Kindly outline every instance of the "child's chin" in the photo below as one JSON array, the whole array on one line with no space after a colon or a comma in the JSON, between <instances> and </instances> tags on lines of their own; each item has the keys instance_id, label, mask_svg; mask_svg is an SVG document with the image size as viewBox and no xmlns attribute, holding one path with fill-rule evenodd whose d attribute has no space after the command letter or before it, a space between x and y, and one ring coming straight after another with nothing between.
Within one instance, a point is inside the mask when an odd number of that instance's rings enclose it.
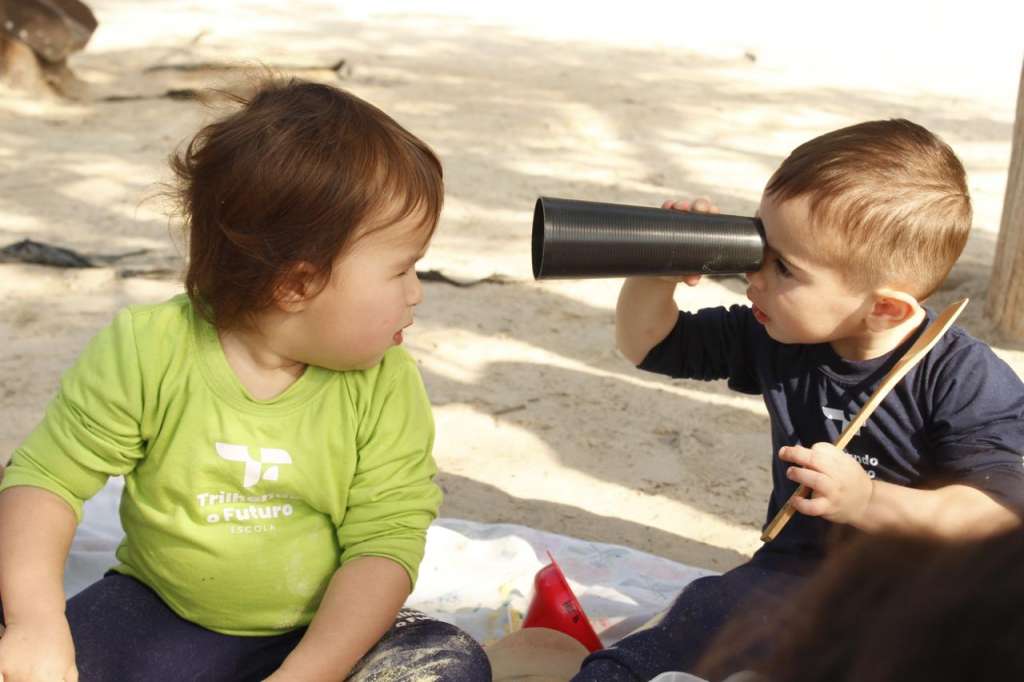
<instances>
[{"instance_id":1,"label":"child's chin","mask_svg":"<svg viewBox=\"0 0 1024 682\"><path fill-rule=\"evenodd\" d=\"M357 366L356 366L351 369L360 370L367 370L377 366L381 363L383 359L383 355L379 355L371 359L359 362Z\"/></svg>"},{"instance_id":2,"label":"child's chin","mask_svg":"<svg viewBox=\"0 0 1024 682\"><path fill-rule=\"evenodd\" d=\"M795 344L802 342L799 340L779 333L777 330L773 330L772 326L770 325L764 325L766 333L775 341L782 344Z\"/></svg>"},{"instance_id":3,"label":"child's chin","mask_svg":"<svg viewBox=\"0 0 1024 682\"><path fill-rule=\"evenodd\" d=\"M814 338L810 336L788 335L783 335L766 328L768 334L775 342L785 345L815 345L827 342L827 339L819 338Z\"/></svg>"},{"instance_id":4,"label":"child's chin","mask_svg":"<svg viewBox=\"0 0 1024 682\"><path fill-rule=\"evenodd\" d=\"M358 371L367 370L377 366L383 361L383 353L374 357L366 359L352 360L345 362L333 363L330 365L322 365L323 368L333 371L341 372L350 371Z\"/></svg>"}]
</instances>

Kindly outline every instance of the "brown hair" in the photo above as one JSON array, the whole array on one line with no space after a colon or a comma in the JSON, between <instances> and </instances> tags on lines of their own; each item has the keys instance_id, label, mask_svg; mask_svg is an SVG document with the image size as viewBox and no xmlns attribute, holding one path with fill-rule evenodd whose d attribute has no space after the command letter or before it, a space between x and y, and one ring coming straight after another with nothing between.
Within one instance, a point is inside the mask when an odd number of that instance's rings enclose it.
<instances>
[{"instance_id":1,"label":"brown hair","mask_svg":"<svg viewBox=\"0 0 1024 682\"><path fill-rule=\"evenodd\" d=\"M1024 560L1024 531L1019 528L980 540L956 542L917 537L863 535L831 555L808 583L783 603L777 604L770 625L747 614L728 624L697 667L697 672L710 680L721 680L738 666L756 670L772 682L946 682L1024 679L1024 618L1019 617L1024 588L1018 569ZM765 641L773 643L759 661L736 661L736 654L764 648Z\"/></svg>"},{"instance_id":2,"label":"brown hair","mask_svg":"<svg viewBox=\"0 0 1024 682\"><path fill-rule=\"evenodd\" d=\"M306 283L315 293L327 283L335 259L359 236L420 213L428 236L436 227L443 200L443 172L438 158L427 146L381 110L348 92L323 84L302 81L266 79L250 98L232 97L243 106L238 111L202 128L182 152L171 155L170 164L177 181L172 192L183 214L189 257L184 287L201 314L222 330L239 327L253 314L272 306L285 279L296 276L295 266L310 263L314 268Z\"/></svg>"},{"instance_id":3,"label":"brown hair","mask_svg":"<svg viewBox=\"0 0 1024 682\"><path fill-rule=\"evenodd\" d=\"M841 269L850 284L867 287L883 285L900 287L920 299L927 298L942 282L964 248L971 225L972 214L964 167L949 146L926 128L903 119L866 122L827 133L798 146L771 176L764 194L776 203L805 196L809 201L811 232L825 264Z\"/></svg>"}]
</instances>

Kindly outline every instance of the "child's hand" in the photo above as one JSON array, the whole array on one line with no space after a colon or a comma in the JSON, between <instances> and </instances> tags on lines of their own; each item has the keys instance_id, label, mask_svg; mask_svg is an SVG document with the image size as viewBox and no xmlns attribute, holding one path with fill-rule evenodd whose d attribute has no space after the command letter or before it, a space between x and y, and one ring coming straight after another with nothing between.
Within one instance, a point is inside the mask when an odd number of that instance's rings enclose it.
<instances>
[{"instance_id":1,"label":"child's hand","mask_svg":"<svg viewBox=\"0 0 1024 682\"><path fill-rule=\"evenodd\" d=\"M792 502L795 511L811 516L820 516L832 522L849 524L854 523L863 516L873 494L873 481L859 464L851 456L829 443L821 442L813 445L810 449L799 446L782 447L779 452L780 459L797 465L786 469L788 478L811 489L812 495L808 498L795 498Z\"/></svg>"},{"instance_id":2,"label":"child's hand","mask_svg":"<svg viewBox=\"0 0 1024 682\"><path fill-rule=\"evenodd\" d=\"M686 200L667 200L662 204L661 208L671 210L675 210L684 212L719 213L719 209L707 197L700 197L691 202ZM671 281L676 283L683 282L690 286L695 286L700 282L701 275L687 275L685 276L662 276L661 279Z\"/></svg>"},{"instance_id":3,"label":"child's hand","mask_svg":"<svg viewBox=\"0 0 1024 682\"><path fill-rule=\"evenodd\" d=\"M684 200L667 200L660 206L664 209L675 210L685 212L696 212L716 214L720 212L718 207L712 203L710 199L706 197L699 197L692 201Z\"/></svg>"},{"instance_id":4,"label":"child's hand","mask_svg":"<svg viewBox=\"0 0 1024 682\"><path fill-rule=\"evenodd\" d=\"M30 621L9 623L0 640L0 679L4 682L77 682L78 674L75 662L75 651L68 623L63 614L52 618L42 618Z\"/></svg>"}]
</instances>

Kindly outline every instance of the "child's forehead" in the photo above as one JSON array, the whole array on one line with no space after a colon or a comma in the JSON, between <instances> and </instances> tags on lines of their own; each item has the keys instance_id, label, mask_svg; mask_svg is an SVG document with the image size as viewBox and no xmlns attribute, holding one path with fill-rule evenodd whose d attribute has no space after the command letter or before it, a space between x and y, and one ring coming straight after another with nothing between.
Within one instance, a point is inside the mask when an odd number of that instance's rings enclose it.
<instances>
[{"instance_id":1,"label":"child's forehead","mask_svg":"<svg viewBox=\"0 0 1024 682\"><path fill-rule=\"evenodd\" d=\"M357 241L365 240L385 248L401 251L412 251L417 252L426 250L432 237L434 224L428 220L423 211L416 211L408 215L394 218L388 221L382 221L366 226L356 237Z\"/></svg>"},{"instance_id":2,"label":"child's forehead","mask_svg":"<svg viewBox=\"0 0 1024 682\"><path fill-rule=\"evenodd\" d=\"M802 260L810 263L816 261L815 254L820 246L820 230L814 229L808 201L805 197L800 197L778 201L768 197L763 197L757 213L763 224L767 246L777 253L794 260Z\"/></svg>"}]
</instances>

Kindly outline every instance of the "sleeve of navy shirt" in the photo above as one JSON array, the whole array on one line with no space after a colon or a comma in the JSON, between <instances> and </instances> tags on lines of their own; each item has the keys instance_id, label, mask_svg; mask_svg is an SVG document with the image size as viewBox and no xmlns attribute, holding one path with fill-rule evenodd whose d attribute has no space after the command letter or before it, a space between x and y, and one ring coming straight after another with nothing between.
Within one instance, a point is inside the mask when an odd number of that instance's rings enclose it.
<instances>
[{"instance_id":1,"label":"sleeve of navy shirt","mask_svg":"<svg viewBox=\"0 0 1024 682\"><path fill-rule=\"evenodd\" d=\"M676 378L686 378L708 381L727 378L729 388L743 393L760 394L761 389L753 361L752 343L753 335L759 327L749 307L735 305L727 309L723 307L707 308L694 313L680 312L675 326L665 338L651 350L638 367L644 370L663 374Z\"/></svg>"},{"instance_id":2,"label":"sleeve of navy shirt","mask_svg":"<svg viewBox=\"0 0 1024 682\"><path fill-rule=\"evenodd\" d=\"M932 404L926 439L930 447L940 483L963 483L983 491L1024 518L1024 384L1009 366L995 355L987 345L954 328L947 351L928 370Z\"/></svg>"}]
</instances>

